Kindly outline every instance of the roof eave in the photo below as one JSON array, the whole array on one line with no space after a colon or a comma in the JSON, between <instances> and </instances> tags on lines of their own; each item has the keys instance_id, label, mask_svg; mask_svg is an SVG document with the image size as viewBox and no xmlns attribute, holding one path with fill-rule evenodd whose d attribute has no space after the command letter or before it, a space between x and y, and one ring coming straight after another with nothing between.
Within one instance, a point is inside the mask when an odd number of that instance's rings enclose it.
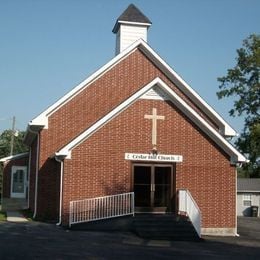
<instances>
[{"instance_id":1,"label":"roof eave","mask_svg":"<svg viewBox=\"0 0 260 260\"><path fill-rule=\"evenodd\" d=\"M3 163L7 161L18 159L23 158L29 155L29 153L27 152L23 153L22 153L10 156L5 157L0 159L0 162L4 162Z\"/></svg>"},{"instance_id":2,"label":"roof eave","mask_svg":"<svg viewBox=\"0 0 260 260\"><path fill-rule=\"evenodd\" d=\"M33 141L38 134L42 129L46 128L46 124L43 124L42 122L37 124L36 122L32 121L30 123L29 121L24 139L24 143L29 146L30 146Z\"/></svg>"},{"instance_id":3,"label":"roof eave","mask_svg":"<svg viewBox=\"0 0 260 260\"><path fill-rule=\"evenodd\" d=\"M108 70L114 66L123 59L125 58L142 43L144 43L143 39L139 39L130 46L120 53L115 57L95 72L88 77L57 101L53 104L51 105L31 121L29 122L28 126L34 125L46 129L48 128L48 117L60 107L72 98L90 84L98 78L104 73Z\"/></svg>"},{"instance_id":4,"label":"roof eave","mask_svg":"<svg viewBox=\"0 0 260 260\"><path fill-rule=\"evenodd\" d=\"M238 135L236 131L214 110L211 106L207 104L193 88L189 86L189 84L185 82L185 80L179 75L152 49L147 43L143 41L141 45L139 47L141 51L145 53L163 72L192 100L196 102L199 106L219 127L222 135L226 137L233 137Z\"/></svg>"},{"instance_id":5,"label":"roof eave","mask_svg":"<svg viewBox=\"0 0 260 260\"><path fill-rule=\"evenodd\" d=\"M136 26L140 26L149 28L152 24L153 23L149 23L135 22L125 21L121 20L117 20L117 21L112 30L113 33L117 33L119 29L120 25L120 24L129 25Z\"/></svg>"},{"instance_id":6,"label":"roof eave","mask_svg":"<svg viewBox=\"0 0 260 260\"><path fill-rule=\"evenodd\" d=\"M29 125L37 126L41 129L44 128L48 128L48 117L53 113L61 106L67 102L72 98L78 93L84 89L107 71L129 55L137 48L138 48L168 76L182 91L199 105L203 111L211 117L213 121L215 120L220 129L222 135L226 137L236 136L236 131L216 112L175 72L158 54L153 51L151 47L143 40L139 39L119 54L82 82L78 85L56 102L29 123Z\"/></svg>"},{"instance_id":7,"label":"roof eave","mask_svg":"<svg viewBox=\"0 0 260 260\"><path fill-rule=\"evenodd\" d=\"M235 153L234 152L232 156L231 157L231 164L233 165L237 165L239 168L243 165L241 164L245 164L249 162L249 160L239 152Z\"/></svg>"},{"instance_id":8,"label":"roof eave","mask_svg":"<svg viewBox=\"0 0 260 260\"><path fill-rule=\"evenodd\" d=\"M173 103L179 108L193 121L199 126L202 131L203 131L223 149L230 157L230 163L235 165L238 163L246 163L247 161L245 157L240 153L220 134L211 126L195 111L181 98L169 87L161 79L157 77L152 81L130 97L113 110L106 115L89 128L85 130L82 134L77 137L56 153L56 156L66 156L66 159L71 158L71 151L77 146L98 130L105 124L120 113L134 102L141 96L148 91L154 86L157 85L164 89L171 97Z\"/></svg>"},{"instance_id":9,"label":"roof eave","mask_svg":"<svg viewBox=\"0 0 260 260\"><path fill-rule=\"evenodd\" d=\"M59 159L57 160L71 159L71 151L70 151L66 149L61 149L60 151L56 152L52 155L52 158Z\"/></svg>"}]
</instances>

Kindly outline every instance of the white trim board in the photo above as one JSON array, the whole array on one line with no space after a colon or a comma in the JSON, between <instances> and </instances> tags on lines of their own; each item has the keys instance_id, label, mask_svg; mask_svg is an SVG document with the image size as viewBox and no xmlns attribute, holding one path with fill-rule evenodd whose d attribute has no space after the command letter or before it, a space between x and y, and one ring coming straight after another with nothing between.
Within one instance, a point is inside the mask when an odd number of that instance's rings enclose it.
<instances>
[{"instance_id":1,"label":"white trim board","mask_svg":"<svg viewBox=\"0 0 260 260\"><path fill-rule=\"evenodd\" d=\"M237 134L235 130L203 99L202 98L188 83L187 84L183 78L179 75L151 48L148 44L144 42L144 44L140 46L141 50L143 50L147 57L151 59L176 85L179 89L185 93L198 107L202 109L202 111L208 115L210 119L211 119L220 127L221 131L224 136L236 136Z\"/></svg>"},{"instance_id":2,"label":"white trim board","mask_svg":"<svg viewBox=\"0 0 260 260\"><path fill-rule=\"evenodd\" d=\"M147 23L137 22L133 22L122 20L118 20L117 23L131 25L144 26L148 27L151 26L152 23Z\"/></svg>"},{"instance_id":3,"label":"white trim board","mask_svg":"<svg viewBox=\"0 0 260 260\"><path fill-rule=\"evenodd\" d=\"M72 98L80 93L84 90L92 83L99 78L108 70L114 67L116 64L124 59L134 51L134 47L132 51L128 51L129 48L127 48L98 70L89 77L82 82L70 91L48 108L35 118L29 122L29 126L35 125L44 126L45 129L49 128L48 127L48 117L51 115L61 107L71 100ZM138 45L136 41L134 44Z\"/></svg>"},{"instance_id":4,"label":"white trim board","mask_svg":"<svg viewBox=\"0 0 260 260\"><path fill-rule=\"evenodd\" d=\"M27 151L26 153L22 153L6 157L0 159L0 162L5 162L11 160L19 159L30 155L29 154Z\"/></svg>"},{"instance_id":5,"label":"white trim board","mask_svg":"<svg viewBox=\"0 0 260 260\"><path fill-rule=\"evenodd\" d=\"M221 116L200 97L179 75L154 51L152 49L143 39L139 39L123 51L85 80L74 88L60 99L48 108L35 118L29 123L30 126L37 125L45 127L43 128L48 128L48 117L56 111L62 106L71 100L74 96L78 94L86 88L92 83L117 64L124 59L138 48L167 75L178 88L182 91L195 103L206 114L218 125L221 130L222 134L226 136L235 136L236 132Z\"/></svg>"},{"instance_id":6,"label":"white trim board","mask_svg":"<svg viewBox=\"0 0 260 260\"><path fill-rule=\"evenodd\" d=\"M180 97L164 82L158 77L151 82L145 86L110 112L98 121L69 143L59 151L55 153L55 156L60 157L67 158L67 159L71 158L71 151L80 144L106 124L134 103L138 99L141 97L156 85L157 87L166 92L172 102L205 133L227 153L231 158L231 163L246 162L246 158L240 153L220 134L210 125L192 108Z\"/></svg>"}]
</instances>

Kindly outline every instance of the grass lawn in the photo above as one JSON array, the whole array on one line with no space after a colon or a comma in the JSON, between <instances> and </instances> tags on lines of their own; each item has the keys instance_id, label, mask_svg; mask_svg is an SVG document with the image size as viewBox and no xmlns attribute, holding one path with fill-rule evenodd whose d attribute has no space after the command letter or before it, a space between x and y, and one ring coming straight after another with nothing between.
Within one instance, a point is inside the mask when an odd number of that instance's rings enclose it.
<instances>
[{"instance_id":1,"label":"grass lawn","mask_svg":"<svg viewBox=\"0 0 260 260\"><path fill-rule=\"evenodd\" d=\"M6 213L2 211L0 211L0 221L6 221Z\"/></svg>"}]
</instances>

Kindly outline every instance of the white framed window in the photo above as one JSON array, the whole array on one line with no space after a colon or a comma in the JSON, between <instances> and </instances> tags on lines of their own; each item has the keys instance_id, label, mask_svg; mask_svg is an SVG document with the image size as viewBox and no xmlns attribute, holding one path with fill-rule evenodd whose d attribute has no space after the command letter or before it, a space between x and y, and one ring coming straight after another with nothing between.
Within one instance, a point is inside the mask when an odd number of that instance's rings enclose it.
<instances>
[{"instance_id":1,"label":"white framed window","mask_svg":"<svg viewBox=\"0 0 260 260\"><path fill-rule=\"evenodd\" d=\"M251 206L252 204L251 194L244 194L243 197L243 206Z\"/></svg>"}]
</instances>

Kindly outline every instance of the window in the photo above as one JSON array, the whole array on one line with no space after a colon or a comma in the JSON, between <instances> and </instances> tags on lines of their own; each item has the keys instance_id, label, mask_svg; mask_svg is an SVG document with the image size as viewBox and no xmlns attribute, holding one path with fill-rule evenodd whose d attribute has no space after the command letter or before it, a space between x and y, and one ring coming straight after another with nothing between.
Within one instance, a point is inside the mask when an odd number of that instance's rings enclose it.
<instances>
[{"instance_id":1,"label":"window","mask_svg":"<svg viewBox=\"0 0 260 260\"><path fill-rule=\"evenodd\" d=\"M243 197L243 206L251 206L251 194L244 194Z\"/></svg>"}]
</instances>

